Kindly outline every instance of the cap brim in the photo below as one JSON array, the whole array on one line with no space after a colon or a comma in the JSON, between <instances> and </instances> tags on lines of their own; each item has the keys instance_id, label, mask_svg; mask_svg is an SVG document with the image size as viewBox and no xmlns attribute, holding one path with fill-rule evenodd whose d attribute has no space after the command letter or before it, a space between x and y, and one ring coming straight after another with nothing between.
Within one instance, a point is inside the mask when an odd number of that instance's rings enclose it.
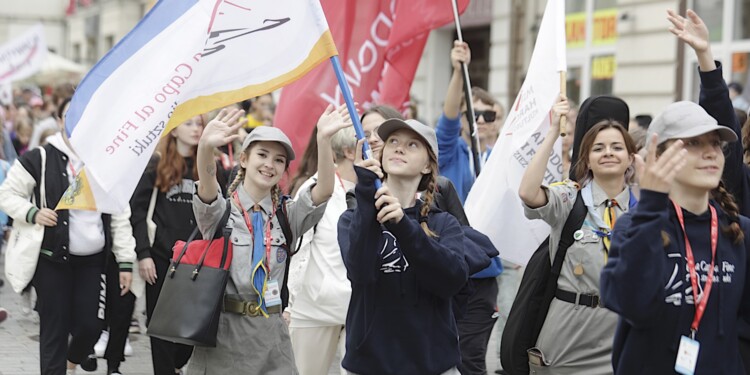
<instances>
[{"instance_id":1,"label":"cap brim","mask_svg":"<svg viewBox=\"0 0 750 375\"><path fill-rule=\"evenodd\" d=\"M416 132L411 126L404 121L399 119L389 119L382 123L377 129L377 133L380 138L384 141L394 132L400 129L407 129Z\"/></svg>"},{"instance_id":2,"label":"cap brim","mask_svg":"<svg viewBox=\"0 0 750 375\"><path fill-rule=\"evenodd\" d=\"M698 136L716 131L718 132L721 140L728 142L734 142L738 140L736 133L730 128L726 126L720 125L709 124L700 126L693 127L682 132L669 139L682 138L690 138Z\"/></svg>"}]
</instances>

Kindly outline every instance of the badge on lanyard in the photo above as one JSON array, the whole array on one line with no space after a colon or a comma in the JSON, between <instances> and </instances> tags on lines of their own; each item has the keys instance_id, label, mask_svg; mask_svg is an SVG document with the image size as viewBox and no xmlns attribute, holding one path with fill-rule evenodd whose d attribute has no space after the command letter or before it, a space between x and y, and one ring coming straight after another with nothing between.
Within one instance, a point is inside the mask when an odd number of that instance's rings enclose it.
<instances>
[{"instance_id":1,"label":"badge on lanyard","mask_svg":"<svg viewBox=\"0 0 750 375\"><path fill-rule=\"evenodd\" d=\"M707 304L712 288L716 256L718 237L718 220L716 210L713 206L709 205L709 209L711 214L711 252L712 256L710 266L702 295L698 296L698 277L692 248L686 233L683 216L681 207L676 202L672 201L676 214L684 235L686 258L692 288L695 307L695 312L693 321L691 324L691 337L682 335L675 364L675 371L681 374L690 375L694 374L697 362L700 345L695 336L706 308Z\"/></svg>"},{"instance_id":2,"label":"badge on lanyard","mask_svg":"<svg viewBox=\"0 0 750 375\"><path fill-rule=\"evenodd\" d=\"M279 286L277 280L269 280L266 285L266 291L264 295L264 300L267 307L275 306L281 304L281 294Z\"/></svg>"},{"instance_id":3,"label":"badge on lanyard","mask_svg":"<svg viewBox=\"0 0 750 375\"><path fill-rule=\"evenodd\" d=\"M680 344L678 350L675 366L675 371L680 374L687 375L693 375L696 367L700 346L699 342L684 335L681 338Z\"/></svg>"}]
</instances>

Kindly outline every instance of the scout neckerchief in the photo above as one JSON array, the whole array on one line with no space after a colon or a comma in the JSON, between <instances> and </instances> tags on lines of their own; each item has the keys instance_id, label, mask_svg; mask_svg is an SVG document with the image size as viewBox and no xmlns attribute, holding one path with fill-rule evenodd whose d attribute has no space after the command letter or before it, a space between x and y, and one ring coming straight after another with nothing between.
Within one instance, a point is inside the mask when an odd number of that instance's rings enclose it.
<instances>
[{"instance_id":1,"label":"scout neckerchief","mask_svg":"<svg viewBox=\"0 0 750 375\"><path fill-rule=\"evenodd\" d=\"M269 217L266 223L265 236L263 230L264 223L261 211L257 204L253 208L252 220L242 205L237 191L234 191L233 198L243 214L246 225L253 239L252 272L251 276L253 283L253 288L258 295L258 301L259 311L264 317L268 317L264 296L267 288L267 282L270 271L269 264L271 241L270 225L273 217L273 212ZM263 251L265 246L265 254Z\"/></svg>"},{"instance_id":2,"label":"scout neckerchief","mask_svg":"<svg viewBox=\"0 0 750 375\"><path fill-rule=\"evenodd\" d=\"M686 258L687 256L687 264L691 282L695 308L694 318L691 324L691 338L694 340L701 320L704 314L713 283L713 278L718 238L718 221L716 209L709 204L709 208L711 213L711 228L710 232L711 238L711 251L712 257L707 279L704 286L702 295L698 296L698 279L693 252L685 228L684 219L681 207L676 202L672 201L676 214L684 235Z\"/></svg>"},{"instance_id":3,"label":"scout neckerchief","mask_svg":"<svg viewBox=\"0 0 750 375\"><path fill-rule=\"evenodd\" d=\"M595 205L593 198L593 182L583 187L581 191L583 199L589 213L594 220L595 234L599 237L603 239L605 254L605 264L608 259L608 253L611 243L612 230L614 226L616 219L615 207L621 207L615 199L607 199L604 218L601 217ZM638 202L630 188L628 186L629 198L628 208L632 209Z\"/></svg>"}]
</instances>

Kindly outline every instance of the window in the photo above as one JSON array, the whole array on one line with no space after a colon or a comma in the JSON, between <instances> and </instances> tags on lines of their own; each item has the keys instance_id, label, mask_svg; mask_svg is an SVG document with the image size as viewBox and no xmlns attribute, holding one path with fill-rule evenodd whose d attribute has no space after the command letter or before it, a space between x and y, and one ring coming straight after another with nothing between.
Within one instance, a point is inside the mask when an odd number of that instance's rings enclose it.
<instances>
[{"instance_id":1,"label":"window","mask_svg":"<svg viewBox=\"0 0 750 375\"><path fill-rule=\"evenodd\" d=\"M98 44L96 38L86 37L86 62L90 64L94 64L98 59Z\"/></svg>"},{"instance_id":2,"label":"window","mask_svg":"<svg viewBox=\"0 0 750 375\"><path fill-rule=\"evenodd\" d=\"M616 68L616 61L614 55L603 55L601 56L593 56L591 62L591 96L612 94L614 73Z\"/></svg>"},{"instance_id":3,"label":"window","mask_svg":"<svg viewBox=\"0 0 750 375\"><path fill-rule=\"evenodd\" d=\"M106 51L108 51L112 49L114 45L114 36L112 35L108 35L105 39L105 45Z\"/></svg>"},{"instance_id":4,"label":"window","mask_svg":"<svg viewBox=\"0 0 750 375\"><path fill-rule=\"evenodd\" d=\"M594 3L594 10L598 10L605 9L615 8L617 4L617 0L595 0Z\"/></svg>"},{"instance_id":5,"label":"window","mask_svg":"<svg viewBox=\"0 0 750 375\"><path fill-rule=\"evenodd\" d=\"M740 84L743 88L742 96L746 98L750 97L750 75L748 71L748 60L750 57L750 53L746 52L736 52L732 54L731 81L729 82L735 82Z\"/></svg>"},{"instance_id":6,"label":"window","mask_svg":"<svg viewBox=\"0 0 750 375\"><path fill-rule=\"evenodd\" d=\"M723 23L722 21L724 4L724 0L695 0L693 4L693 8L697 14L699 14L708 27L710 35L710 41L715 42L722 40L723 28Z\"/></svg>"},{"instance_id":7,"label":"window","mask_svg":"<svg viewBox=\"0 0 750 375\"><path fill-rule=\"evenodd\" d=\"M567 97L573 101L577 104L581 104L582 67L568 67L567 76L566 75L567 82L566 86L567 92Z\"/></svg>"},{"instance_id":8,"label":"window","mask_svg":"<svg viewBox=\"0 0 750 375\"><path fill-rule=\"evenodd\" d=\"M465 42L471 46L471 62L468 67L470 79L472 86L477 86L486 89L488 88L490 65L490 30L489 26L469 28L464 29L462 34ZM454 33L454 40L458 38Z\"/></svg>"},{"instance_id":9,"label":"window","mask_svg":"<svg viewBox=\"0 0 750 375\"><path fill-rule=\"evenodd\" d=\"M750 39L750 0L736 0L734 14L734 29L733 38L736 40L746 39Z\"/></svg>"},{"instance_id":10,"label":"window","mask_svg":"<svg viewBox=\"0 0 750 375\"><path fill-rule=\"evenodd\" d=\"M77 63L81 63L81 44L79 43L74 43L72 48L72 52L73 60Z\"/></svg>"},{"instance_id":11,"label":"window","mask_svg":"<svg viewBox=\"0 0 750 375\"><path fill-rule=\"evenodd\" d=\"M567 0L565 6L566 4L566 13L573 13L584 12L586 8L586 0Z\"/></svg>"}]
</instances>

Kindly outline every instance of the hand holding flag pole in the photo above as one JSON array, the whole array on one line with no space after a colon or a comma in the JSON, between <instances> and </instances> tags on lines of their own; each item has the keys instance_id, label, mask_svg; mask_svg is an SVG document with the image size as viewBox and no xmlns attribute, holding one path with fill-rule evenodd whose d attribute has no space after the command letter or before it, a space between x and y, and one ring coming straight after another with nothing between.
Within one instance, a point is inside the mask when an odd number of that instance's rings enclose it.
<instances>
[{"instance_id":1,"label":"hand holding flag pole","mask_svg":"<svg viewBox=\"0 0 750 375\"><path fill-rule=\"evenodd\" d=\"M473 104L470 79L467 65L461 61L461 67L463 74L464 94L466 105L466 116L470 127L471 141L471 148L474 165L475 176L479 176L484 161L480 158L479 141L476 120ZM455 26L456 28L458 40L463 43L461 26L460 24L458 8L456 0L451 0L453 8Z\"/></svg>"},{"instance_id":2,"label":"hand holding flag pole","mask_svg":"<svg viewBox=\"0 0 750 375\"><path fill-rule=\"evenodd\" d=\"M350 90L345 78L341 64L337 54L330 58L337 80L343 96L354 127L357 139L365 139L363 146L363 154L368 160L373 158L372 150L366 140L362 125ZM375 189L380 189L382 183L379 179L375 181Z\"/></svg>"}]
</instances>

